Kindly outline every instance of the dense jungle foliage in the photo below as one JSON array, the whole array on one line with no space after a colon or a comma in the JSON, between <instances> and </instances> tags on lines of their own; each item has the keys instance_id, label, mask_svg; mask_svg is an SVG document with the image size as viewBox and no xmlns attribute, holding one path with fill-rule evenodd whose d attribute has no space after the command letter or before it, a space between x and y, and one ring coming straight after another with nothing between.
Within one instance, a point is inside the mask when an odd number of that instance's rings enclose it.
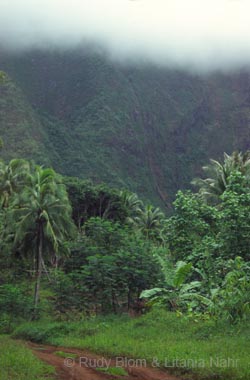
<instances>
[{"instance_id":1,"label":"dense jungle foliage","mask_svg":"<svg viewBox=\"0 0 250 380\"><path fill-rule=\"evenodd\" d=\"M203 169L210 177L194 180L197 191L179 191L176 196L173 215L168 217L158 208L143 203L137 195L126 190L113 189L105 185L95 185L90 181L58 175L53 169L45 168L23 159L14 159L7 163L1 160L0 167L1 222L0 290L1 330L8 331L19 321L32 318L37 319L48 313L56 319L76 318L81 315L95 315L101 313L123 313L140 314L149 308L158 305L171 311L197 318L225 319L233 323L250 318L250 281L249 277L250 261L249 247L250 239L250 153L234 153L230 156L225 154L223 162L212 161Z\"/></svg>"},{"instance_id":2,"label":"dense jungle foliage","mask_svg":"<svg viewBox=\"0 0 250 380\"><path fill-rule=\"evenodd\" d=\"M193 180L194 190L179 191L173 204L174 210L171 216L167 216L157 207L145 203L134 193L74 177L63 177L50 168L46 168L24 159L13 159L8 162L0 160L0 333L42 344L46 343L68 347L86 348L103 354L142 357L150 362L156 357L161 366L173 371L187 379L226 379L242 380L248 378L250 371L249 367L250 263L249 246L250 240L250 153L235 152L231 155L224 154L224 161L211 160L203 169L204 176ZM5 335L0 337L2 372L0 379L41 379L52 378L54 369L41 364L24 345L15 343Z\"/></svg>"}]
</instances>

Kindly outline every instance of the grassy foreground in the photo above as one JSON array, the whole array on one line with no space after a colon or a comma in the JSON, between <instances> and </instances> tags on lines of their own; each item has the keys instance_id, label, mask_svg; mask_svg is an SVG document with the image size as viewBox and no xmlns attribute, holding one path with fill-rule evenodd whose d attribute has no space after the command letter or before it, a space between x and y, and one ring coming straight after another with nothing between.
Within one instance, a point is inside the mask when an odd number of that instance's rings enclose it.
<instances>
[{"instance_id":1,"label":"grassy foreground","mask_svg":"<svg viewBox=\"0 0 250 380\"><path fill-rule=\"evenodd\" d=\"M19 338L28 339L41 343L47 343L69 347L84 348L107 355L118 356L124 356L131 358L143 359L150 365L166 367L170 370L185 374L185 379L216 379L231 380L250 379L250 367L249 363L250 353L250 344L249 340L250 328L249 323L232 326L226 323L210 321L193 321L162 310L156 310L139 318L131 319L126 316L97 317L84 320L80 322L63 323L49 322L39 322L21 325L15 332L14 336Z\"/></svg>"},{"instance_id":2,"label":"grassy foreground","mask_svg":"<svg viewBox=\"0 0 250 380\"><path fill-rule=\"evenodd\" d=\"M0 336L0 380L45 380L52 379L54 372L54 368L48 366L39 361L32 353L24 344L14 341L9 338L5 336Z\"/></svg>"}]
</instances>

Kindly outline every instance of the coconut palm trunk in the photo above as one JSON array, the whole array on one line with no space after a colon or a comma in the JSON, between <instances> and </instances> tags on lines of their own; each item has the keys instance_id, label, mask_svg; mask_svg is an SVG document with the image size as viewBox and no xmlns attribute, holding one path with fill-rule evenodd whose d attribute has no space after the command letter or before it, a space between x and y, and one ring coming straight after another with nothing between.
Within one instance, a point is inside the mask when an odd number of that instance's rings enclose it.
<instances>
[{"instance_id":1,"label":"coconut palm trunk","mask_svg":"<svg viewBox=\"0 0 250 380\"><path fill-rule=\"evenodd\" d=\"M36 280L34 296L34 318L36 318L37 317L39 300L40 298L40 288L42 272L43 251L43 227L41 223L39 223L38 228L38 237L37 246L36 265Z\"/></svg>"},{"instance_id":2,"label":"coconut palm trunk","mask_svg":"<svg viewBox=\"0 0 250 380\"><path fill-rule=\"evenodd\" d=\"M29 251L35 258L35 281L33 319L38 317L38 308L40 296L40 287L45 254L50 258L55 255L58 255L58 249L65 239L75 236L75 227L71 218L72 211L65 186L60 182L61 180L52 169L43 169L42 167L36 166L30 174L28 178L26 186L14 197L12 211L13 218L16 222L16 229L14 243L15 247L25 252Z\"/></svg>"}]
</instances>

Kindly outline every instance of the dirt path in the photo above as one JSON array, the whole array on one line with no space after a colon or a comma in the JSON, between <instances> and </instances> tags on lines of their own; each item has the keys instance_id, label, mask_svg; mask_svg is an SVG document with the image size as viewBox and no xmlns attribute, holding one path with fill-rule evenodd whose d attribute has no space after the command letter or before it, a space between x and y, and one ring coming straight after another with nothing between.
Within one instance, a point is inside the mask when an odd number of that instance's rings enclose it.
<instances>
[{"instance_id":1,"label":"dirt path","mask_svg":"<svg viewBox=\"0 0 250 380\"><path fill-rule=\"evenodd\" d=\"M164 371L158 369L147 367L143 364L141 365L137 361L134 365L130 363L128 365L124 364L124 368L128 374L127 376L116 376L98 371L96 368L101 367L107 367L112 368L117 367L117 359L111 359L93 354L88 352L75 349L43 345L38 345L30 342L28 345L37 357L48 364L54 366L56 369L56 380L116 380L120 379L129 380L178 380L177 378ZM66 358L58 355L58 352L66 353ZM119 366L122 360L126 359L119 359Z\"/></svg>"}]
</instances>

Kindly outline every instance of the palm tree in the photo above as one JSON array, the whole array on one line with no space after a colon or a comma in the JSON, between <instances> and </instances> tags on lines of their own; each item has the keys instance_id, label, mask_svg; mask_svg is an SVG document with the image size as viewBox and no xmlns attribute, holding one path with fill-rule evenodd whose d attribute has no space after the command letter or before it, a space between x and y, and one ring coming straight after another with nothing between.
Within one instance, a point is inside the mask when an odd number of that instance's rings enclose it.
<instances>
[{"instance_id":1,"label":"palm tree","mask_svg":"<svg viewBox=\"0 0 250 380\"><path fill-rule=\"evenodd\" d=\"M39 302L40 286L43 262L46 254L50 256L58 254L65 239L73 235L75 230L71 217L71 208L65 186L61 182L57 174L51 169L45 169L36 165L34 172L29 177L29 182L20 194L16 194L12 210L12 216L16 222L14 245L22 249L27 249L34 254L36 267L36 281L34 299L34 305L35 317L37 312L37 307Z\"/></svg>"},{"instance_id":2,"label":"palm tree","mask_svg":"<svg viewBox=\"0 0 250 380\"><path fill-rule=\"evenodd\" d=\"M127 211L128 215L126 219L126 222L144 234L148 238L155 238L158 240L163 240L161 234L163 227L165 217L163 213L159 208L155 208L151 205L147 205L145 206L135 193L132 193L126 190L122 190L120 194L121 199Z\"/></svg>"},{"instance_id":3,"label":"palm tree","mask_svg":"<svg viewBox=\"0 0 250 380\"><path fill-rule=\"evenodd\" d=\"M4 161L0 161L0 204L2 209L8 208L11 195L15 192L19 191L26 183L28 177L30 173L30 163L23 159L13 159L6 165Z\"/></svg>"},{"instance_id":4,"label":"palm tree","mask_svg":"<svg viewBox=\"0 0 250 380\"><path fill-rule=\"evenodd\" d=\"M165 219L163 212L158 208L155 208L151 205L146 205L143 209L138 209L137 214L132 220L131 218L131 224L133 225L144 234L147 238L160 236L160 233L163 228L163 224Z\"/></svg>"},{"instance_id":5,"label":"palm tree","mask_svg":"<svg viewBox=\"0 0 250 380\"><path fill-rule=\"evenodd\" d=\"M1 160L0 163L0 213L1 221L0 238L2 250L4 246L8 247L8 244L11 240L10 227L12 224L8 222L8 210L13 196L15 192L20 191L25 185L28 177L30 173L30 164L26 160L20 159L13 159L7 164Z\"/></svg>"},{"instance_id":6,"label":"palm tree","mask_svg":"<svg viewBox=\"0 0 250 380\"><path fill-rule=\"evenodd\" d=\"M204 179L198 178L194 179L191 183L194 185L199 187L199 191L202 197L206 200L213 200L217 203L219 196L223 194L228 184L230 175L235 171L239 171L249 179L250 179L250 151L245 152L247 153L242 154L242 152L233 152L231 156L225 153L224 154L224 163L211 159L210 161L210 165L204 166L203 170L209 177Z\"/></svg>"},{"instance_id":7,"label":"palm tree","mask_svg":"<svg viewBox=\"0 0 250 380\"><path fill-rule=\"evenodd\" d=\"M132 218L136 216L141 210L143 208L143 204L141 200L138 198L137 194L131 192L127 190L124 190L120 191L120 197L123 204L126 210L128 215L127 220L128 221Z\"/></svg>"}]
</instances>

